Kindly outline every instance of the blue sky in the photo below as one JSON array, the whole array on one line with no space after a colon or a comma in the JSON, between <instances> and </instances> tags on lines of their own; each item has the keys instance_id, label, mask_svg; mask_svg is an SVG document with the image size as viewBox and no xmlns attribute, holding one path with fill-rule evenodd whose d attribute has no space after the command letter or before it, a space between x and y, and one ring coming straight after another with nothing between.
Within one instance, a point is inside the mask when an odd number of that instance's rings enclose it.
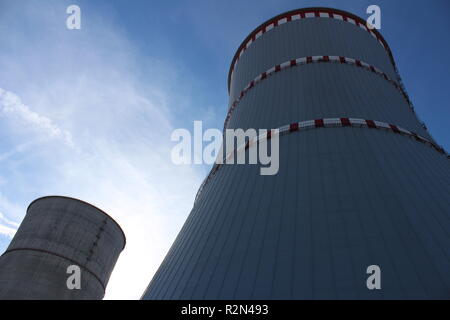
<instances>
[{"instance_id":1,"label":"blue sky","mask_svg":"<svg viewBox=\"0 0 450 320\"><path fill-rule=\"evenodd\" d=\"M448 17L450 2L446 0L416 1L318 1L226 1L64 0L0 0L0 33L2 37L0 58L0 252L4 249L24 215L27 205L37 197L50 194L59 194L78 197L97 205L111 214L123 227L128 239L127 247L120 258L108 287L106 298L138 298L156 270L189 212L197 189L209 168L205 166L174 166L170 160L170 133L176 128L193 129L193 120L203 120L204 127L222 128L228 102L226 83L230 61L241 42L258 24L282 12L302 7L325 6L346 10L366 18L366 8L373 3L381 7L382 21L381 32L391 47L400 73L418 114L439 144L450 151L450 89L450 21ZM79 4L82 14L82 30L70 31L65 28L66 7L71 4Z\"/></svg>"}]
</instances>

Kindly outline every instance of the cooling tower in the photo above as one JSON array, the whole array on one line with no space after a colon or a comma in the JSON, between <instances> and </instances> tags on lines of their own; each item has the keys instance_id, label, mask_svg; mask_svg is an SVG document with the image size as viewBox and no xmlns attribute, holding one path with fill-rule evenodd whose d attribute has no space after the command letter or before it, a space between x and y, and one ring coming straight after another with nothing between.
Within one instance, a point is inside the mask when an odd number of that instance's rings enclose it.
<instances>
[{"instance_id":1,"label":"cooling tower","mask_svg":"<svg viewBox=\"0 0 450 320\"><path fill-rule=\"evenodd\" d=\"M105 293L105 289L114 266L125 245L125 236L119 225L109 216L101 210L83 201L71 198L58 196L51 196L35 200L29 205L27 213L11 243L5 252L0 258L0 299L71 299L81 300L102 299ZM68 266L77 266L79 270L79 288L74 277L77 273Z\"/></svg>"},{"instance_id":2,"label":"cooling tower","mask_svg":"<svg viewBox=\"0 0 450 320\"><path fill-rule=\"evenodd\" d=\"M170 250L143 295L143 299L450 299L450 162L444 150L436 144L418 118L401 82L389 46L378 31L369 29L364 20L350 13L328 8L307 8L284 13L267 21L250 33L236 52L229 71L229 105L224 127L230 129L279 129L279 170L276 175L260 176L260 165L215 165L200 189L191 212ZM379 287L370 287L372 272L372 266L379 266Z\"/></svg>"}]
</instances>

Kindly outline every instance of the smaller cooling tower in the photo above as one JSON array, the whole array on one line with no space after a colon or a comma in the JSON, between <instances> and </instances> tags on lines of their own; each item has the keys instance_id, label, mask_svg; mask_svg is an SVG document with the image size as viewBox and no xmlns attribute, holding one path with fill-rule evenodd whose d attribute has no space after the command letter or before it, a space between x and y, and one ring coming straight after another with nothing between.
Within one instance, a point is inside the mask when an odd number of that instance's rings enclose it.
<instances>
[{"instance_id":1,"label":"smaller cooling tower","mask_svg":"<svg viewBox=\"0 0 450 320\"><path fill-rule=\"evenodd\" d=\"M114 266L126 242L124 233L118 224L103 211L87 203L77 199L59 196L50 196L37 199L30 204L25 217L11 243L5 252L0 258L0 299L102 299L105 293L105 289ZM79 266L80 290L72 286L77 283L73 277L77 272L67 268L72 265Z\"/></svg>"}]
</instances>

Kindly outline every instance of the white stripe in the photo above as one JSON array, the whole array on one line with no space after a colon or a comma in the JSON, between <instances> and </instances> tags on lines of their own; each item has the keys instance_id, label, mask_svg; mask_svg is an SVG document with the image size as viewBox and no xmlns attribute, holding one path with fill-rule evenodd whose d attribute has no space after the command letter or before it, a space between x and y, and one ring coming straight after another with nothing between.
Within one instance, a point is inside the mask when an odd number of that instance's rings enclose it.
<instances>
[{"instance_id":1,"label":"white stripe","mask_svg":"<svg viewBox=\"0 0 450 320\"><path fill-rule=\"evenodd\" d=\"M329 16L330 18L329 13L325 12L319 12L319 16L322 17L324 17L329 18Z\"/></svg>"},{"instance_id":2,"label":"white stripe","mask_svg":"<svg viewBox=\"0 0 450 320\"><path fill-rule=\"evenodd\" d=\"M329 56L330 61L339 61L340 60L339 56Z\"/></svg>"},{"instance_id":3,"label":"white stripe","mask_svg":"<svg viewBox=\"0 0 450 320\"><path fill-rule=\"evenodd\" d=\"M356 25L356 21L353 19L348 17L347 20L349 22Z\"/></svg>"},{"instance_id":4,"label":"white stripe","mask_svg":"<svg viewBox=\"0 0 450 320\"><path fill-rule=\"evenodd\" d=\"M400 132L408 134L411 134L411 132L405 129L398 127L397 127Z\"/></svg>"},{"instance_id":5,"label":"white stripe","mask_svg":"<svg viewBox=\"0 0 450 320\"><path fill-rule=\"evenodd\" d=\"M374 123L375 123L377 127L382 128L391 129L389 125L386 123L378 121L374 121Z\"/></svg>"},{"instance_id":6,"label":"white stripe","mask_svg":"<svg viewBox=\"0 0 450 320\"><path fill-rule=\"evenodd\" d=\"M341 124L341 122L340 118L327 118L322 120L324 120L324 125L338 125L340 126Z\"/></svg>"},{"instance_id":7,"label":"white stripe","mask_svg":"<svg viewBox=\"0 0 450 320\"><path fill-rule=\"evenodd\" d=\"M290 61L287 61L285 62L280 65L281 69L284 69L290 67Z\"/></svg>"},{"instance_id":8,"label":"white stripe","mask_svg":"<svg viewBox=\"0 0 450 320\"><path fill-rule=\"evenodd\" d=\"M333 17L334 15L334 19L341 20L343 20L343 16L338 14L335 14L334 12Z\"/></svg>"},{"instance_id":9,"label":"white stripe","mask_svg":"<svg viewBox=\"0 0 450 320\"><path fill-rule=\"evenodd\" d=\"M263 31L261 30L257 32L255 36L255 40L260 37L263 33Z\"/></svg>"},{"instance_id":10,"label":"white stripe","mask_svg":"<svg viewBox=\"0 0 450 320\"><path fill-rule=\"evenodd\" d=\"M297 15L293 15L291 19L293 20L297 20L301 18L301 15L299 14L295 14Z\"/></svg>"},{"instance_id":11,"label":"white stripe","mask_svg":"<svg viewBox=\"0 0 450 320\"><path fill-rule=\"evenodd\" d=\"M312 60L315 62L323 58L323 56L312 56Z\"/></svg>"},{"instance_id":12,"label":"white stripe","mask_svg":"<svg viewBox=\"0 0 450 320\"><path fill-rule=\"evenodd\" d=\"M274 67L270 68L270 69L266 71L266 75L268 75L275 72L275 67Z\"/></svg>"},{"instance_id":13,"label":"white stripe","mask_svg":"<svg viewBox=\"0 0 450 320\"><path fill-rule=\"evenodd\" d=\"M351 124L358 125L367 125L366 121L362 119L350 118L349 117L349 121Z\"/></svg>"},{"instance_id":14,"label":"white stripe","mask_svg":"<svg viewBox=\"0 0 450 320\"><path fill-rule=\"evenodd\" d=\"M283 24L287 22L287 18L286 17L278 20L278 25L279 25Z\"/></svg>"},{"instance_id":15,"label":"white stripe","mask_svg":"<svg viewBox=\"0 0 450 320\"><path fill-rule=\"evenodd\" d=\"M313 120L309 120L307 121L303 121L299 123L299 127L302 128L303 128L315 127L315 121Z\"/></svg>"},{"instance_id":16,"label":"white stripe","mask_svg":"<svg viewBox=\"0 0 450 320\"><path fill-rule=\"evenodd\" d=\"M313 12L307 12L309 13L305 13L305 17L307 18L311 18L315 17L315 13Z\"/></svg>"},{"instance_id":17,"label":"white stripe","mask_svg":"<svg viewBox=\"0 0 450 320\"><path fill-rule=\"evenodd\" d=\"M349 63L355 64L355 59L345 57L345 61Z\"/></svg>"},{"instance_id":18,"label":"white stripe","mask_svg":"<svg viewBox=\"0 0 450 320\"><path fill-rule=\"evenodd\" d=\"M288 131L289 131L290 125L285 125L283 126L278 128L278 129L280 132L281 133Z\"/></svg>"},{"instance_id":19,"label":"white stripe","mask_svg":"<svg viewBox=\"0 0 450 320\"><path fill-rule=\"evenodd\" d=\"M306 57L301 57L303 58L297 58L296 61L297 64L302 64L306 63Z\"/></svg>"},{"instance_id":20,"label":"white stripe","mask_svg":"<svg viewBox=\"0 0 450 320\"><path fill-rule=\"evenodd\" d=\"M252 43L252 39L251 39L247 42L246 47L247 49Z\"/></svg>"},{"instance_id":21,"label":"white stripe","mask_svg":"<svg viewBox=\"0 0 450 320\"><path fill-rule=\"evenodd\" d=\"M274 24L272 23L270 24L267 26L266 26L265 30L266 28L266 32L269 31L274 28Z\"/></svg>"}]
</instances>

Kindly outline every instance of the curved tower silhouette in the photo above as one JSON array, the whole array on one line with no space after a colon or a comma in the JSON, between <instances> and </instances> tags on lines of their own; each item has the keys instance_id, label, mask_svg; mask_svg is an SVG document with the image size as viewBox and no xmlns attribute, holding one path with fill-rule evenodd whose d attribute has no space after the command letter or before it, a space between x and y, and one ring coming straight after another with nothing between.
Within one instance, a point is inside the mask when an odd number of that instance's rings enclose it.
<instances>
[{"instance_id":1,"label":"curved tower silhouette","mask_svg":"<svg viewBox=\"0 0 450 320\"><path fill-rule=\"evenodd\" d=\"M0 300L98 300L104 297L107 284L116 262L125 245L125 236L120 226L108 215L97 207L78 199L61 196L46 196L33 201L29 206L25 217L6 251L0 257ZM76 284L74 268L78 269L79 283L76 287L68 284Z\"/></svg>"},{"instance_id":2,"label":"curved tower silhouette","mask_svg":"<svg viewBox=\"0 0 450 320\"><path fill-rule=\"evenodd\" d=\"M278 175L260 176L259 165L216 165L201 187L190 215L143 296L148 299L389 299L450 298L450 162L444 150L436 144L416 115L398 74L389 46L378 31L369 29L363 19L343 11L326 8L307 8L284 13L269 20L254 30L244 41L233 58L228 78L229 106L224 128L280 129L280 165ZM375 265L380 268L381 289L368 289L368 267Z\"/></svg>"}]
</instances>

